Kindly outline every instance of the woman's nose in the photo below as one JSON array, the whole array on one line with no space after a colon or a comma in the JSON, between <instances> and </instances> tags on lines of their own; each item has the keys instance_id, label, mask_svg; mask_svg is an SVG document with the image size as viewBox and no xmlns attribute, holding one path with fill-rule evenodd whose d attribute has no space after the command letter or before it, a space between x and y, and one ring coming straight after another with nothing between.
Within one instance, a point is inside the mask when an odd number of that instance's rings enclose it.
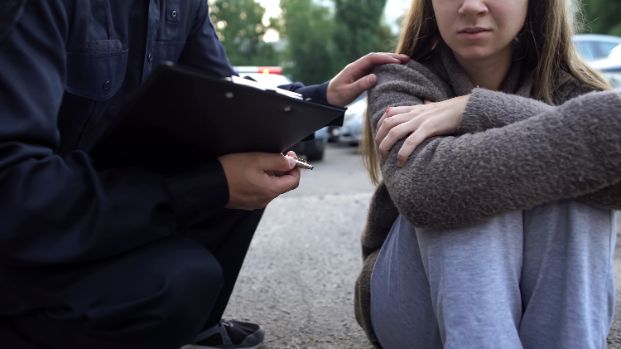
<instances>
[{"instance_id":1,"label":"woman's nose","mask_svg":"<svg viewBox=\"0 0 621 349\"><path fill-rule=\"evenodd\" d=\"M487 13L488 9L486 4L484 0L463 0L463 1L458 11L459 14L466 15L481 15Z\"/></svg>"}]
</instances>

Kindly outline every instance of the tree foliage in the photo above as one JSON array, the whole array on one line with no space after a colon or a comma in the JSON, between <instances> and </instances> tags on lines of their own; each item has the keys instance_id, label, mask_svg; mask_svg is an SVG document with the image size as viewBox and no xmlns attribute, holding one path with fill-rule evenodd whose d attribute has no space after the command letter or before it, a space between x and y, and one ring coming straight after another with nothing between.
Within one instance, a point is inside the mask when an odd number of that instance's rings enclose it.
<instances>
[{"instance_id":1,"label":"tree foliage","mask_svg":"<svg viewBox=\"0 0 621 349\"><path fill-rule=\"evenodd\" d=\"M264 25L263 20L265 10L261 5L254 0L216 0L210 2L211 18L217 30L220 39L227 51L228 57L233 65L275 65L279 63L279 58L273 46L263 41L264 34L272 27L272 24Z\"/></svg>"},{"instance_id":2,"label":"tree foliage","mask_svg":"<svg viewBox=\"0 0 621 349\"><path fill-rule=\"evenodd\" d=\"M235 65L282 65L285 69L285 73L295 80L309 84L325 81L341 70L343 66L369 52L394 50L396 38L382 21L382 15L386 0L280 0L282 16L266 25L262 22L266 10L255 0L214 0L210 2L211 17L219 36L227 51L231 63ZM262 41L265 34L269 29L278 30L285 46L284 52L276 51L273 46Z\"/></svg>"},{"instance_id":3,"label":"tree foliage","mask_svg":"<svg viewBox=\"0 0 621 349\"><path fill-rule=\"evenodd\" d=\"M583 31L587 32L616 35L621 36L621 15L621 2L617 0L584 0L581 2L584 25Z\"/></svg>"},{"instance_id":4,"label":"tree foliage","mask_svg":"<svg viewBox=\"0 0 621 349\"><path fill-rule=\"evenodd\" d=\"M343 65L369 52L378 51L381 47L380 34L382 33L381 18L387 0L334 0L335 8L335 23L336 29L334 35L334 41L340 52L339 63Z\"/></svg>"},{"instance_id":5,"label":"tree foliage","mask_svg":"<svg viewBox=\"0 0 621 349\"><path fill-rule=\"evenodd\" d=\"M307 83L316 83L324 81L329 78L337 71L334 62L334 48L332 38L334 30L334 22L329 8L317 4L311 0L281 0L282 18L282 33L287 41L286 59L290 62L286 67L288 72L295 80Z\"/></svg>"}]
</instances>

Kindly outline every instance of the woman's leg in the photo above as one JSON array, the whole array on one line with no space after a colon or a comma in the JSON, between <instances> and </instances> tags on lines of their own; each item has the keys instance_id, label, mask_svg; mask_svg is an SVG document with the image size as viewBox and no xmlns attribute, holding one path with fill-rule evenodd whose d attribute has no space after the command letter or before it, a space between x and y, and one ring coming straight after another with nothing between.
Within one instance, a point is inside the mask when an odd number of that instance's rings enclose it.
<instances>
[{"instance_id":1,"label":"woman's leg","mask_svg":"<svg viewBox=\"0 0 621 349\"><path fill-rule=\"evenodd\" d=\"M394 349L413 348L430 349L443 348L436 319L432 308L428 281L422 263L417 240L412 228L403 217L399 216L396 220L386 240L383 245L373 270L371 282L371 318L374 331L380 343L384 349Z\"/></svg>"},{"instance_id":2,"label":"woman's leg","mask_svg":"<svg viewBox=\"0 0 621 349\"><path fill-rule=\"evenodd\" d=\"M520 335L526 348L563 348L600 349L606 347L606 338L612 322L614 305L614 281L613 258L616 233L615 218L612 211L588 206L574 201L564 201L556 203L543 205L525 212L524 222L525 238L525 250L522 277L522 290L525 309L520 329Z\"/></svg>"},{"instance_id":3,"label":"woman's leg","mask_svg":"<svg viewBox=\"0 0 621 349\"><path fill-rule=\"evenodd\" d=\"M519 284L522 261L523 241L522 211L513 211L493 217L479 224L467 227L443 230L416 228L416 234L420 247L422 262L428 277L433 309L437 319L445 348L523 348L518 333L522 311L522 304Z\"/></svg>"}]
</instances>

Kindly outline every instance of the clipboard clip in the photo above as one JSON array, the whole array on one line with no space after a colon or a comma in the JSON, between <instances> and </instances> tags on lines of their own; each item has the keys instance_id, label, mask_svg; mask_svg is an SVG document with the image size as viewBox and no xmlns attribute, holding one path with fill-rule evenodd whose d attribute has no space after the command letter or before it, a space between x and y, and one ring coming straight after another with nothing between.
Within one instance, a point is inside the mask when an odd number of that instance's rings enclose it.
<instances>
[{"instance_id":1,"label":"clipboard clip","mask_svg":"<svg viewBox=\"0 0 621 349\"><path fill-rule=\"evenodd\" d=\"M256 81L249 79L244 78L237 76L232 76L224 79L232 82L236 84L243 85L259 89L260 90L272 92L296 99L303 100L303 98L301 94L291 91L283 89L271 87L268 87Z\"/></svg>"}]
</instances>

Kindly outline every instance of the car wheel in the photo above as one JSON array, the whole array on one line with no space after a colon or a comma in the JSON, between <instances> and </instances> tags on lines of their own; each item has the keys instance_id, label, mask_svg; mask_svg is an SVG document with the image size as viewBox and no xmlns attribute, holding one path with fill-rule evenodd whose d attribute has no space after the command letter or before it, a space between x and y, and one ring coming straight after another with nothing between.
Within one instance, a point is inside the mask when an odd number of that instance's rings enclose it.
<instances>
[{"instance_id":1,"label":"car wheel","mask_svg":"<svg viewBox=\"0 0 621 349\"><path fill-rule=\"evenodd\" d=\"M315 143L315 145L312 150L313 151L308 151L306 155L309 161L319 161L323 159L325 151L325 143L323 142L317 142L319 143Z\"/></svg>"}]
</instances>

